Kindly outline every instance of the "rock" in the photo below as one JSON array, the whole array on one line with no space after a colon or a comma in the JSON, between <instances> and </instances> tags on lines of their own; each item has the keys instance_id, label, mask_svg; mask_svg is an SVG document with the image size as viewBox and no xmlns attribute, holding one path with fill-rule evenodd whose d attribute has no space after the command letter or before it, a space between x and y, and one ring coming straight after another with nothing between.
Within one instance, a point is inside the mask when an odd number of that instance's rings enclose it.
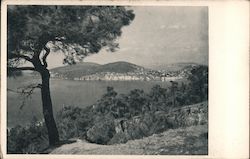
<instances>
[{"instance_id":1,"label":"rock","mask_svg":"<svg viewBox=\"0 0 250 159\"><path fill-rule=\"evenodd\" d=\"M126 123L124 122L128 120L125 118L121 118L119 119L115 119L114 121L115 129L116 133L124 132L125 127L124 123Z\"/></svg>"}]
</instances>

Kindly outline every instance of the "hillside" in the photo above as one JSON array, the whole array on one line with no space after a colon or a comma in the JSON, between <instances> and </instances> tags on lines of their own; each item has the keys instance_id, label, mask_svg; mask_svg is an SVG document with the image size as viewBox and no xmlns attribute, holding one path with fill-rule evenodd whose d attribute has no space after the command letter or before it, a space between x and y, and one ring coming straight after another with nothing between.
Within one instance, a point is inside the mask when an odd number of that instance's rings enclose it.
<instances>
[{"instance_id":1,"label":"hillside","mask_svg":"<svg viewBox=\"0 0 250 159\"><path fill-rule=\"evenodd\" d=\"M51 71L60 72L58 73L63 73L69 71L76 71L80 69L84 69L83 68L87 70L90 69L92 69L99 66L99 64L95 63L87 62L83 62L85 63L78 63L74 65L70 65L58 67L57 68L51 69Z\"/></svg>"},{"instance_id":2,"label":"hillside","mask_svg":"<svg viewBox=\"0 0 250 159\"><path fill-rule=\"evenodd\" d=\"M191 66L196 66L200 64L194 63L174 63L172 64L155 64L151 66L153 69L160 70L174 71L178 71L182 70Z\"/></svg>"},{"instance_id":3,"label":"hillside","mask_svg":"<svg viewBox=\"0 0 250 159\"><path fill-rule=\"evenodd\" d=\"M75 143L67 144L61 146L53 150L52 150L51 154L80 154L89 155L93 154L98 155L178 155L185 155L196 154L203 155L207 154L208 150L208 142L207 135L208 129L207 125L196 125L198 126L193 126L185 128L171 129L159 134L155 134L151 136L140 139L130 141L125 144L107 145L100 145L86 142L88 141L78 139Z\"/></svg>"},{"instance_id":4,"label":"hillside","mask_svg":"<svg viewBox=\"0 0 250 159\"><path fill-rule=\"evenodd\" d=\"M106 72L122 73L133 72L139 69L143 69L143 67L139 66L136 65L131 63L125 62L119 61L121 62L117 62L101 65L93 63L81 63L74 65L66 66L55 68L50 70L51 72L59 74L63 76L64 77L72 78L76 77L80 77L85 75L89 75L97 73Z\"/></svg>"},{"instance_id":5,"label":"hillside","mask_svg":"<svg viewBox=\"0 0 250 159\"><path fill-rule=\"evenodd\" d=\"M139 69L143 69L143 67L130 63L121 61L119 62L110 63L100 66L102 67L98 67L97 72L109 72L122 73L133 72Z\"/></svg>"},{"instance_id":6,"label":"hillside","mask_svg":"<svg viewBox=\"0 0 250 159\"><path fill-rule=\"evenodd\" d=\"M82 154L89 155L93 154L98 155L188 155L195 154L204 155L208 153L208 127L207 123L208 115L208 105L207 101L178 108L171 109L168 113L158 112L156 118L161 116L161 120L164 115L169 121L175 116L176 116L173 122L178 127L167 129L159 133L154 133L147 137L143 137L139 139L131 139L124 143L116 143L109 145L103 145L89 142L83 139L77 138L76 142L71 143L62 145L57 148L46 150L52 154ZM136 120L132 123L137 127L141 127L141 122L140 118L136 118ZM135 128L131 129L135 135L137 133ZM116 124L116 130L119 130L119 126ZM97 131L100 133L105 133L105 131ZM140 133L142 134L146 133L141 130ZM149 125L149 120L145 122ZM125 129L124 132L130 131ZM157 126L159 126L164 123L162 123ZM123 136L119 136L120 138Z\"/></svg>"},{"instance_id":7,"label":"hillside","mask_svg":"<svg viewBox=\"0 0 250 159\"><path fill-rule=\"evenodd\" d=\"M53 73L57 73L63 76L68 77L76 76L77 77L81 75L83 75L92 74L96 69L99 65L100 64L92 63L77 63L79 64L64 66L55 68L50 70Z\"/></svg>"},{"instance_id":8,"label":"hillside","mask_svg":"<svg viewBox=\"0 0 250 159\"><path fill-rule=\"evenodd\" d=\"M108 144L95 144L98 142L90 141L89 138L85 139L77 137L69 140L68 144L64 144L54 149L52 148L46 151L55 154L85 154L108 155L167 155L208 154L208 127L207 122L208 116L207 112L208 105L207 101L172 109L167 112L157 111L148 118L152 117L156 119L150 124L151 119L144 121L138 116L135 118L122 122L126 125L123 130L120 122L114 121L115 125L115 134ZM104 127L108 127L104 121L97 127L91 130L92 132L93 137L100 139L103 137L108 138L105 134L108 135ZM153 131L147 136L142 135L152 130L155 130L160 128L166 124L166 121L168 124L172 123L173 127L164 129L164 131L157 132ZM126 135L128 140L124 142L122 141ZM77 141L72 143L75 138ZM92 130L97 130L94 133ZM113 124L110 122L109 126ZM89 130L87 134L88 137Z\"/></svg>"},{"instance_id":9,"label":"hillside","mask_svg":"<svg viewBox=\"0 0 250 159\"><path fill-rule=\"evenodd\" d=\"M180 63L168 65L163 65L164 69L158 69L154 70L145 68L131 63L119 61L119 62L110 63L102 65L97 64L93 63L81 63L74 65L61 67L50 70L52 77L65 79L84 80L122 80L129 80L152 81L165 81L174 80L178 79L185 78L189 75L191 70L200 65L192 63Z\"/></svg>"}]
</instances>

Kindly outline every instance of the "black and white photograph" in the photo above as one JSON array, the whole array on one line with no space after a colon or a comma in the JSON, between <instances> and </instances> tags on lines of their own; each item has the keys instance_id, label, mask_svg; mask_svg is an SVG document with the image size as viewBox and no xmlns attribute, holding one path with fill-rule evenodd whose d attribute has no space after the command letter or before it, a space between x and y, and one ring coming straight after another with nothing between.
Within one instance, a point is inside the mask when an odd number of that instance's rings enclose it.
<instances>
[{"instance_id":1,"label":"black and white photograph","mask_svg":"<svg viewBox=\"0 0 250 159\"><path fill-rule=\"evenodd\" d=\"M7 5L7 12L7 154L71 154L94 155L208 155L208 11L208 7L204 6L95 6L43 5Z\"/></svg>"},{"instance_id":2,"label":"black and white photograph","mask_svg":"<svg viewBox=\"0 0 250 159\"><path fill-rule=\"evenodd\" d=\"M4 1L1 5L1 116L0 158L10 158L78 158L87 157L96 158L109 157L134 158L138 157L181 158L246 158L249 146L249 119L249 104L249 95L249 67L249 28L246 27L249 22L249 12L249 6L245 8L244 2L197 2L192 3L176 2L146 2L142 3L134 1L124 2L112 1L67 1L63 2L55 1Z\"/></svg>"}]
</instances>

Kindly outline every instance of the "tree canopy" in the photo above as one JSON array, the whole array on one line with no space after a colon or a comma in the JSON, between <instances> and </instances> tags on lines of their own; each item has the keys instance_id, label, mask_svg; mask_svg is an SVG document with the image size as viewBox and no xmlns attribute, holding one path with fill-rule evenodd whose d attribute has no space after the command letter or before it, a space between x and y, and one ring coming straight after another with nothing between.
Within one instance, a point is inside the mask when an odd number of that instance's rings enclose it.
<instances>
[{"instance_id":1,"label":"tree canopy","mask_svg":"<svg viewBox=\"0 0 250 159\"><path fill-rule=\"evenodd\" d=\"M49 49L55 49L53 51L62 50L65 55L64 61L63 62L67 64L73 64L90 54L98 53L101 48L105 47L111 51L115 51L118 45L114 40L122 34L121 28L126 25L130 24L134 17L133 11L121 6L8 6L8 66L17 70L36 70L37 68L16 68L25 61L28 61L34 64L34 59L39 58L43 66L47 67L46 59L50 51Z\"/></svg>"}]
</instances>

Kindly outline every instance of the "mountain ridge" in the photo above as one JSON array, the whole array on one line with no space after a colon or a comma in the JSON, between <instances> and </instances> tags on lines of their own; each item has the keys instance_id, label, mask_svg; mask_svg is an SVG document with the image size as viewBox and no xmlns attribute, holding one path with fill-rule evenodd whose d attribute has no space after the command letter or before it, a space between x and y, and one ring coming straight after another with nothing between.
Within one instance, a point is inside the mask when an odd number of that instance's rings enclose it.
<instances>
[{"instance_id":1,"label":"mountain ridge","mask_svg":"<svg viewBox=\"0 0 250 159\"><path fill-rule=\"evenodd\" d=\"M134 75L139 76L143 74L147 76L147 75L152 76L159 76L159 77L167 75L165 74L170 74L167 76L173 76L171 77L177 76L182 72L188 72L184 70L189 70L193 67L198 65L199 64L191 63L181 63L166 65L165 69L151 69L131 63L123 61L116 61L118 62L114 62L106 64L100 64L87 62L79 63L75 65L71 65L55 68L50 70L54 77L61 77L69 79L79 78L85 76L90 76L95 74L95 76L99 76L101 74L106 73L125 74L130 73L134 73Z\"/></svg>"},{"instance_id":2,"label":"mountain ridge","mask_svg":"<svg viewBox=\"0 0 250 159\"><path fill-rule=\"evenodd\" d=\"M99 64L86 62L73 65L66 66L54 68L50 70L51 72L55 73L62 74L67 77L80 77L85 75L89 75L97 73L106 72L122 73L133 72L137 70L138 69L145 69L145 68L131 63L122 61L117 61L119 62L115 62L102 65Z\"/></svg>"}]
</instances>

